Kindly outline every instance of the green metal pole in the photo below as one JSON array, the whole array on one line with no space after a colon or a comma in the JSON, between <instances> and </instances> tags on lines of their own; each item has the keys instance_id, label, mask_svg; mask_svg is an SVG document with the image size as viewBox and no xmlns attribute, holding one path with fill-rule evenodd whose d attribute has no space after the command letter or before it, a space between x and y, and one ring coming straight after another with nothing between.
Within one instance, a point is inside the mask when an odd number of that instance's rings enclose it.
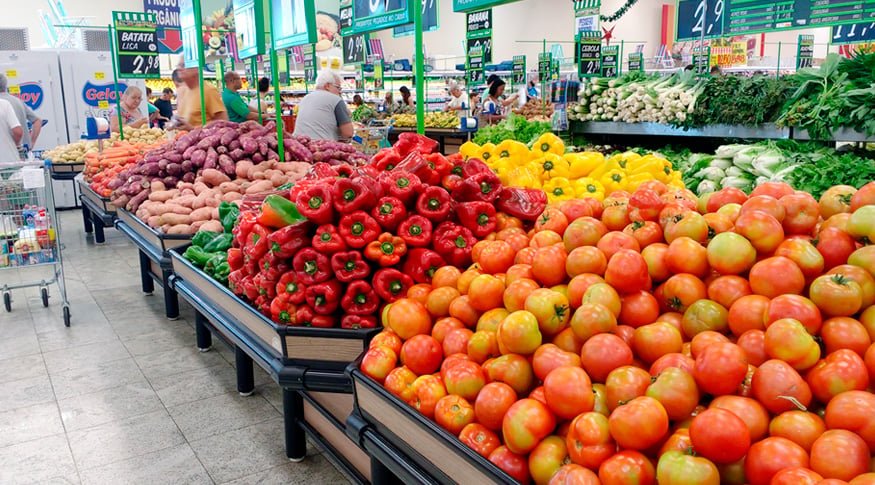
<instances>
[{"instance_id":1,"label":"green metal pole","mask_svg":"<svg viewBox=\"0 0 875 485\"><path fill-rule=\"evenodd\" d=\"M204 82L203 75L205 63L203 54L204 50L202 29L203 31L202 21L201 0L192 0L195 20L195 30L198 34L196 43L197 47L198 65L198 76L201 111L201 117L202 125L206 125L206 111L204 92Z\"/></svg>"},{"instance_id":2,"label":"green metal pole","mask_svg":"<svg viewBox=\"0 0 875 485\"><path fill-rule=\"evenodd\" d=\"M545 98L547 89L547 81L543 77L539 71L539 77L541 77L541 98L542 102ZM542 39L542 52L545 56L546 52L546 39ZM540 68L540 61L538 65Z\"/></svg>"},{"instance_id":3,"label":"green metal pole","mask_svg":"<svg viewBox=\"0 0 875 485\"><path fill-rule=\"evenodd\" d=\"M415 47L416 60L415 65L416 101L417 133L424 134L425 129L424 125L425 105L424 64L423 31L423 25L421 1L417 1L414 9L414 25Z\"/></svg>"},{"instance_id":4,"label":"green metal pole","mask_svg":"<svg viewBox=\"0 0 875 485\"><path fill-rule=\"evenodd\" d=\"M618 68L618 77L622 75L623 71L624 47L624 42L622 39L620 44L619 51L619 55L617 60Z\"/></svg>"},{"instance_id":5,"label":"green metal pole","mask_svg":"<svg viewBox=\"0 0 875 485\"><path fill-rule=\"evenodd\" d=\"M218 62L218 66L219 68L216 73L218 84L219 82L219 89L220 91L224 90L225 86L224 77L225 69L224 62L221 58Z\"/></svg>"},{"instance_id":6,"label":"green metal pole","mask_svg":"<svg viewBox=\"0 0 875 485\"><path fill-rule=\"evenodd\" d=\"M777 64L776 65L776 78L780 77L779 76L781 59L781 54L782 42L779 41L778 44Z\"/></svg>"},{"instance_id":7,"label":"green metal pole","mask_svg":"<svg viewBox=\"0 0 875 485\"><path fill-rule=\"evenodd\" d=\"M270 49L271 69L271 73L273 81L274 91L274 103L276 115L276 129L278 138L277 151L281 162L285 162L284 149L284 126L282 118L282 104L281 91L278 74L279 69L277 55L275 50Z\"/></svg>"},{"instance_id":8,"label":"green metal pole","mask_svg":"<svg viewBox=\"0 0 875 485\"><path fill-rule=\"evenodd\" d=\"M117 48L115 44L115 31L111 23L108 27L111 51L111 60L113 72L113 91L115 92L116 102L116 106L119 128L120 140L124 140L122 110L120 102L120 98L121 96L118 91L118 67L116 61L116 56Z\"/></svg>"},{"instance_id":9,"label":"green metal pole","mask_svg":"<svg viewBox=\"0 0 875 485\"><path fill-rule=\"evenodd\" d=\"M251 64L252 78L253 80L252 85L256 92L258 115L259 124L263 124L262 112L262 106L260 92L258 88L257 63L257 57L253 56L251 59Z\"/></svg>"}]
</instances>

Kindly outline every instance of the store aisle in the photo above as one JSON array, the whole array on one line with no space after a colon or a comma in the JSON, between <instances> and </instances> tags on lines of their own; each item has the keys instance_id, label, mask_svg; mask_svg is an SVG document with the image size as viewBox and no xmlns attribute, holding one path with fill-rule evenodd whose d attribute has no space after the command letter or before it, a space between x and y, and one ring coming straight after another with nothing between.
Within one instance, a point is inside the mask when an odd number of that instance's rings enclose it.
<instances>
[{"instance_id":1,"label":"store aisle","mask_svg":"<svg viewBox=\"0 0 875 485\"><path fill-rule=\"evenodd\" d=\"M61 213L67 286L73 318L71 328L64 328L58 298L52 298L50 308L42 308L37 289L14 291L12 314L0 309L0 483L105 484L141 483L160 484L346 483L345 479L310 443L309 456L303 463L289 463L284 454L280 392L276 384L256 366L257 393L248 398L237 395L232 351L217 338L209 353L200 353L194 348L194 311L181 299L182 318L169 322L163 315L163 300L158 287L154 296L144 296L139 288L137 250L115 230L107 229L106 245L86 244L79 211ZM47 268L24 271L0 270L0 283L41 278ZM57 296L57 287L52 287L49 294Z\"/></svg>"}]
</instances>

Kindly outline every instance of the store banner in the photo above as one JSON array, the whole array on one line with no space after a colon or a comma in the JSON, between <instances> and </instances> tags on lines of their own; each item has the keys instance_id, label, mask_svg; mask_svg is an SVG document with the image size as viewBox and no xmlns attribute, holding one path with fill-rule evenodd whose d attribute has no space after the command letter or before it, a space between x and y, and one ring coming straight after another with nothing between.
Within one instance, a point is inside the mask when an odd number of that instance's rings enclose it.
<instances>
[{"instance_id":1,"label":"store banner","mask_svg":"<svg viewBox=\"0 0 875 485\"><path fill-rule=\"evenodd\" d=\"M485 65L484 56L484 49L482 45L478 45L476 46L470 46L467 52L467 60L466 67L468 82L468 86L476 86L485 82L485 74L484 69Z\"/></svg>"},{"instance_id":2,"label":"store banner","mask_svg":"<svg viewBox=\"0 0 875 485\"><path fill-rule=\"evenodd\" d=\"M865 22L836 26L832 28L832 33L830 42L833 44L851 44L875 41L875 12L872 12L873 20Z\"/></svg>"},{"instance_id":3,"label":"store banner","mask_svg":"<svg viewBox=\"0 0 875 485\"><path fill-rule=\"evenodd\" d=\"M115 44L114 53L116 57L116 64L119 78L160 78L160 65L158 55L157 27L155 15L149 13L113 11L113 16L115 31Z\"/></svg>"},{"instance_id":4,"label":"store banner","mask_svg":"<svg viewBox=\"0 0 875 485\"><path fill-rule=\"evenodd\" d=\"M143 0L143 11L154 15L157 22L158 54L177 54L181 52L182 47L182 43L180 27L180 12L178 0Z\"/></svg>"},{"instance_id":5,"label":"store banner","mask_svg":"<svg viewBox=\"0 0 875 485\"><path fill-rule=\"evenodd\" d=\"M366 46L368 34L354 34L342 37L343 49L343 65L350 65L361 64L365 62L366 52Z\"/></svg>"},{"instance_id":6,"label":"store banner","mask_svg":"<svg viewBox=\"0 0 875 485\"><path fill-rule=\"evenodd\" d=\"M466 12L485 9L500 5L511 3L518 1L519 0L453 0L453 12Z\"/></svg>"},{"instance_id":7,"label":"store banner","mask_svg":"<svg viewBox=\"0 0 875 485\"><path fill-rule=\"evenodd\" d=\"M232 0L235 20L235 27L234 46L228 46L237 59L247 59L254 56L265 54L265 20L264 4L262 0Z\"/></svg>"},{"instance_id":8,"label":"store banner","mask_svg":"<svg viewBox=\"0 0 875 485\"><path fill-rule=\"evenodd\" d=\"M315 43L317 38L315 29L308 29L308 25L315 25L315 5L313 1L297 0L271 0L271 37L274 50L284 49L296 46Z\"/></svg>"},{"instance_id":9,"label":"store banner","mask_svg":"<svg viewBox=\"0 0 875 485\"><path fill-rule=\"evenodd\" d=\"M576 34L586 31L598 31L600 28L600 14L601 0L574 0L573 5L575 16Z\"/></svg>"},{"instance_id":10,"label":"store banner","mask_svg":"<svg viewBox=\"0 0 875 485\"><path fill-rule=\"evenodd\" d=\"M304 81L310 83L315 82L317 75L316 63L315 46L310 44L301 47L302 53L303 61Z\"/></svg>"},{"instance_id":11,"label":"store banner","mask_svg":"<svg viewBox=\"0 0 875 485\"><path fill-rule=\"evenodd\" d=\"M526 56L522 55L513 56L512 79L512 84L515 86L523 85L526 84Z\"/></svg>"},{"instance_id":12,"label":"store banner","mask_svg":"<svg viewBox=\"0 0 875 485\"><path fill-rule=\"evenodd\" d=\"M620 76L619 55L619 46L606 46L601 47L600 58L600 67L601 77L607 77L611 78Z\"/></svg>"},{"instance_id":13,"label":"store banner","mask_svg":"<svg viewBox=\"0 0 875 485\"><path fill-rule=\"evenodd\" d=\"M422 6L422 14L423 32L427 32L434 31L439 29L439 0L421 0ZM393 28L393 37L401 37L414 34L414 25L412 22L407 24Z\"/></svg>"},{"instance_id":14,"label":"store banner","mask_svg":"<svg viewBox=\"0 0 875 485\"><path fill-rule=\"evenodd\" d=\"M353 21L352 32L357 33L363 33L382 30L411 23L413 19L413 9L416 5L416 0L353 0Z\"/></svg>"}]
</instances>

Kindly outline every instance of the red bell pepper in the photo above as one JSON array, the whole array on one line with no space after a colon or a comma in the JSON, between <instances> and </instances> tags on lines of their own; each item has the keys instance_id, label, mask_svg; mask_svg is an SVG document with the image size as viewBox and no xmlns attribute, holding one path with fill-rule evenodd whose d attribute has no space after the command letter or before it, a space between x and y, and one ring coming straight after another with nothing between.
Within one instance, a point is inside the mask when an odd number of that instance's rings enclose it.
<instances>
[{"instance_id":1,"label":"red bell pepper","mask_svg":"<svg viewBox=\"0 0 875 485\"><path fill-rule=\"evenodd\" d=\"M468 178L480 173L493 173L492 171L486 163L478 159L473 158L461 164L461 171L460 175L464 178Z\"/></svg>"},{"instance_id":2,"label":"red bell pepper","mask_svg":"<svg viewBox=\"0 0 875 485\"><path fill-rule=\"evenodd\" d=\"M385 268L377 271L374 276L373 281L373 286L374 290L380 298L387 302L393 302L400 298L405 297L409 288L414 285L411 277L394 268Z\"/></svg>"},{"instance_id":3,"label":"red bell pepper","mask_svg":"<svg viewBox=\"0 0 875 485\"><path fill-rule=\"evenodd\" d=\"M257 222L257 216L254 211L242 211L238 218L238 222L232 231L234 238L234 246L242 248L246 243L250 233Z\"/></svg>"},{"instance_id":4,"label":"red bell pepper","mask_svg":"<svg viewBox=\"0 0 875 485\"><path fill-rule=\"evenodd\" d=\"M502 188L500 180L496 174L490 171L477 173L465 178L453 194L453 199L457 201L465 202L478 200L492 203L499 195Z\"/></svg>"},{"instance_id":5,"label":"red bell pepper","mask_svg":"<svg viewBox=\"0 0 875 485\"><path fill-rule=\"evenodd\" d=\"M410 276L417 283L430 283L433 276L437 269L446 265L444 260L437 252L424 248L415 248L408 253L407 258L403 266L403 273Z\"/></svg>"},{"instance_id":6,"label":"red bell pepper","mask_svg":"<svg viewBox=\"0 0 875 485\"><path fill-rule=\"evenodd\" d=\"M296 199L296 205L302 215L312 222L320 225L332 222L334 218L334 213L331 188L326 185L312 185L299 193Z\"/></svg>"},{"instance_id":7,"label":"red bell pepper","mask_svg":"<svg viewBox=\"0 0 875 485\"><path fill-rule=\"evenodd\" d=\"M345 215L340 219L339 226L340 235L349 247L359 249L364 247L371 242L377 239L380 233L380 225L368 213L360 210Z\"/></svg>"},{"instance_id":8,"label":"red bell pepper","mask_svg":"<svg viewBox=\"0 0 875 485\"><path fill-rule=\"evenodd\" d=\"M261 211L256 222L270 228L278 229L301 222L305 219L298 210L295 204L284 197L274 194L270 194L265 197L261 207Z\"/></svg>"},{"instance_id":9,"label":"red bell pepper","mask_svg":"<svg viewBox=\"0 0 875 485\"><path fill-rule=\"evenodd\" d=\"M509 215L525 221L535 221L544 211L547 205L547 197L544 191L537 189L528 189L512 187L504 187L497 201L497 206L498 210Z\"/></svg>"},{"instance_id":10,"label":"red bell pepper","mask_svg":"<svg viewBox=\"0 0 875 485\"><path fill-rule=\"evenodd\" d=\"M243 289L241 285L241 282L246 275L244 271L240 269L231 272L228 277L228 287L234 294L239 296L243 294Z\"/></svg>"},{"instance_id":11,"label":"red bell pepper","mask_svg":"<svg viewBox=\"0 0 875 485\"><path fill-rule=\"evenodd\" d=\"M428 162L428 165L430 169L437 173L438 177L441 178L451 173L453 166L447 158L442 153L431 153L424 156Z\"/></svg>"},{"instance_id":12,"label":"red bell pepper","mask_svg":"<svg viewBox=\"0 0 875 485\"><path fill-rule=\"evenodd\" d=\"M264 296L272 300L276 295L276 289L277 279L271 278L269 273L265 272L260 272L253 279L253 283L254 283L260 296Z\"/></svg>"},{"instance_id":13,"label":"red bell pepper","mask_svg":"<svg viewBox=\"0 0 875 485\"><path fill-rule=\"evenodd\" d=\"M328 255L347 250L346 244L335 226L331 224L327 224L318 227L312 241L312 247L322 253Z\"/></svg>"},{"instance_id":14,"label":"red bell pepper","mask_svg":"<svg viewBox=\"0 0 875 485\"><path fill-rule=\"evenodd\" d=\"M489 234L495 231L497 224L497 213L495 208L492 204L481 201L474 201L458 204L456 211L460 224L467 228L479 239L483 239Z\"/></svg>"},{"instance_id":15,"label":"red bell pepper","mask_svg":"<svg viewBox=\"0 0 875 485\"><path fill-rule=\"evenodd\" d=\"M438 142L422 135L410 132L404 132L399 135L399 138L394 147L402 157L414 151L424 154L434 153L438 146Z\"/></svg>"},{"instance_id":16,"label":"red bell pepper","mask_svg":"<svg viewBox=\"0 0 875 485\"><path fill-rule=\"evenodd\" d=\"M305 298L307 303L317 315L331 315L339 308L342 291L341 285L336 279L308 286L305 291Z\"/></svg>"},{"instance_id":17,"label":"red bell pepper","mask_svg":"<svg viewBox=\"0 0 875 485\"><path fill-rule=\"evenodd\" d=\"M456 191L463 181L462 176L452 173L448 175L443 177L440 185L448 191L452 193Z\"/></svg>"},{"instance_id":18,"label":"red bell pepper","mask_svg":"<svg viewBox=\"0 0 875 485\"><path fill-rule=\"evenodd\" d=\"M331 278L330 265L328 257L311 247L300 250L293 259L293 267L296 272L297 278L302 284L307 286L325 282Z\"/></svg>"},{"instance_id":19,"label":"red bell pepper","mask_svg":"<svg viewBox=\"0 0 875 485\"><path fill-rule=\"evenodd\" d=\"M270 254L277 259L287 259L293 257L297 251L306 245L308 241L307 234L310 225L306 223L299 223L284 227L271 233L268 237Z\"/></svg>"},{"instance_id":20,"label":"red bell pepper","mask_svg":"<svg viewBox=\"0 0 875 485\"><path fill-rule=\"evenodd\" d=\"M346 313L354 315L369 315L376 312L380 302L378 297L371 285L367 281L359 280L349 284L341 301L341 306Z\"/></svg>"},{"instance_id":21,"label":"red bell pepper","mask_svg":"<svg viewBox=\"0 0 875 485\"><path fill-rule=\"evenodd\" d=\"M296 311L296 307L290 300L287 294L279 294L271 301L270 308L271 318L274 322L286 325L293 325Z\"/></svg>"},{"instance_id":22,"label":"red bell pepper","mask_svg":"<svg viewBox=\"0 0 875 485\"><path fill-rule=\"evenodd\" d=\"M259 296L258 290L254 282L254 276L250 275L245 275L241 280L239 286L242 290L242 294L250 301L254 302Z\"/></svg>"},{"instance_id":23,"label":"red bell pepper","mask_svg":"<svg viewBox=\"0 0 875 485\"><path fill-rule=\"evenodd\" d=\"M370 164L374 165L379 171L392 171L402 159L401 155L393 148L385 148L376 153L372 158Z\"/></svg>"},{"instance_id":24,"label":"red bell pepper","mask_svg":"<svg viewBox=\"0 0 875 485\"><path fill-rule=\"evenodd\" d=\"M348 283L357 280L366 278L370 273L370 267L367 262L362 259L362 254L358 251L338 252L331 256L331 266L337 279L344 283Z\"/></svg>"},{"instance_id":25,"label":"red bell pepper","mask_svg":"<svg viewBox=\"0 0 875 485\"><path fill-rule=\"evenodd\" d=\"M310 173L308 175L308 179L310 175L311 177L317 179L334 179L337 175L337 171L335 167L325 162L317 162L312 165Z\"/></svg>"},{"instance_id":26,"label":"red bell pepper","mask_svg":"<svg viewBox=\"0 0 875 485\"><path fill-rule=\"evenodd\" d=\"M420 178L410 172L402 170L395 170L383 173L377 178L387 196L398 198L405 205L411 202L416 196L421 185Z\"/></svg>"},{"instance_id":27,"label":"red bell pepper","mask_svg":"<svg viewBox=\"0 0 875 485\"><path fill-rule=\"evenodd\" d=\"M358 210L369 211L376 205L377 198L375 193L368 182L363 178L355 178L353 179L338 179L335 184L332 190L332 196L334 207L338 214L347 214Z\"/></svg>"},{"instance_id":28,"label":"red bell pepper","mask_svg":"<svg viewBox=\"0 0 875 485\"><path fill-rule=\"evenodd\" d=\"M272 299L267 297L266 295L259 295L253 303L253 305L258 311L264 315L269 318L271 317L270 306Z\"/></svg>"},{"instance_id":29,"label":"red bell pepper","mask_svg":"<svg viewBox=\"0 0 875 485\"><path fill-rule=\"evenodd\" d=\"M382 233L376 241L369 243L364 252L365 257L383 267L393 266L399 263L401 259L407 252L407 247L403 238L394 235L390 233Z\"/></svg>"},{"instance_id":30,"label":"red bell pepper","mask_svg":"<svg viewBox=\"0 0 875 485\"><path fill-rule=\"evenodd\" d=\"M450 223L449 225L443 226L435 233L434 244L434 249L439 254L451 265L464 268L471 264L471 255L473 247L477 240L469 229L459 225Z\"/></svg>"},{"instance_id":31,"label":"red bell pepper","mask_svg":"<svg viewBox=\"0 0 875 485\"><path fill-rule=\"evenodd\" d=\"M229 267L232 272L241 269L243 266L244 261L243 258L243 253L241 248L233 247L228 249L227 254L227 259Z\"/></svg>"},{"instance_id":32,"label":"red bell pepper","mask_svg":"<svg viewBox=\"0 0 875 485\"><path fill-rule=\"evenodd\" d=\"M377 324L377 320L375 316L369 315L344 315L341 320L341 328L348 329L363 329L376 328Z\"/></svg>"},{"instance_id":33,"label":"red bell pepper","mask_svg":"<svg viewBox=\"0 0 875 485\"><path fill-rule=\"evenodd\" d=\"M349 178L353 177L355 173L355 168L351 165L346 164L342 165L334 166L337 173L337 178Z\"/></svg>"},{"instance_id":34,"label":"red bell pepper","mask_svg":"<svg viewBox=\"0 0 875 485\"><path fill-rule=\"evenodd\" d=\"M289 303L297 305L303 303L305 299L304 288L299 282L295 271L287 271L282 274L276 285L276 296L285 295L288 299Z\"/></svg>"},{"instance_id":35,"label":"red bell pepper","mask_svg":"<svg viewBox=\"0 0 875 485\"><path fill-rule=\"evenodd\" d=\"M407 211L402 201L396 197L386 196L380 199L377 204L371 212L372 217L377 221L384 230L389 231L394 231L398 226L407 216Z\"/></svg>"},{"instance_id":36,"label":"red bell pepper","mask_svg":"<svg viewBox=\"0 0 875 485\"><path fill-rule=\"evenodd\" d=\"M269 241L268 237L270 232L267 228L260 224L256 223L252 228L243 246L244 262L253 262L257 263L269 250Z\"/></svg>"},{"instance_id":37,"label":"red bell pepper","mask_svg":"<svg viewBox=\"0 0 875 485\"><path fill-rule=\"evenodd\" d=\"M416 207L417 212L434 223L439 223L445 221L449 216L451 208L451 198L449 193L441 187L437 186L430 186L423 191L417 200Z\"/></svg>"},{"instance_id":38,"label":"red bell pepper","mask_svg":"<svg viewBox=\"0 0 875 485\"><path fill-rule=\"evenodd\" d=\"M336 318L332 315L320 315L315 313L313 309L306 305L299 305L297 309L295 317L295 325L298 326L314 327L319 328L331 328L335 326L336 322Z\"/></svg>"},{"instance_id":39,"label":"red bell pepper","mask_svg":"<svg viewBox=\"0 0 875 485\"><path fill-rule=\"evenodd\" d=\"M432 240L432 223L426 217L419 215L412 215L399 225L397 233L405 242L409 247L424 247L429 245Z\"/></svg>"}]
</instances>

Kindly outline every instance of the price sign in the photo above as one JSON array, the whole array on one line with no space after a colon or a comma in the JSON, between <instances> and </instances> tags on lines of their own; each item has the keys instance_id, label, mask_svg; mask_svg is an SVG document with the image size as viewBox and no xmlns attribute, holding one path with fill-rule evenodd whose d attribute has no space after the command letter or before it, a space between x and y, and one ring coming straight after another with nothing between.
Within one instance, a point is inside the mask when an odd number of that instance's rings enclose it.
<instances>
[{"instance_id":1,"label":"price sign","mask_svg":"<svg viewBox=\"0 0 875 485\"><path fill-rule=\"evenodd\" d=\"M438 0L421 0L422 6L422 14L423 32L435 31L439 29L439 7ZM401 37L413 34L414 28L414 23L409 23L404 25L393 28L393 37Z\"/></svg>"},{"instance_id":2,"label":"price sign","mask_svg":"<svg viewBox=\"0 0 875 485\"><path fill-rule=\"evenodd\" d=\"M343 51L343 60L344 64L360 64L364 62L366 56L365 47L367 34L353 34L342 37Z\"/></svg>"},{"instance_id":3,"label":"price sign","mask_svg":"<svg viewBox=\"0 0 875 485\"><path fill-rule=\"evenodd\" d=\"M620 74L619 69L619 46L605 46L601 49L600 58L600 67L601 77L616 77Z\"/></svg>"},{"instance_id":4,"label":"price sign","mask_svg":"<svg viewBox=\"0 0 875 485\"><path fill-rule=\"evenodd\" d=\"M353 22L353 7L350 5L346 6L341 6L339 13L339 19L340 33L344 36L348 35L352 32Z\"/></svg>"},{"instance_id":5,"label":"price sign","mask_svg":"<svg viewBox=\"0 0 875 485\"><path fill-rule=\"evenodd\" d=\"M601 66L602 62L602 54L601 37L599 32L580 32L578 39L577 47L578 67L578 73L581 78L590 77L604 76ZM617 56L616 53L613 57L614 66L613 71L616 76L616 70Z\"/></svg>"},{"instance_id":6,"label":"price sign","mask_svg":"<svg viewBox=\"0 0 875 485\"><path fill-rule=\"evenodd\" d=\"M473 48L480 47L482 48L482 58L484 63L488 63L492 62L493 54L492 37L486 38L468 39L466 42L466 50L469 51Z\"/></svg>"},{"instance_id":7,"label":"price sign","mask_svg":"<svg viewBox=\"0 0 875 485\"><path fill-rule=\"evenodd\" d=\"M254 0L233 0L235 28L235 33L238 59L246 59L253 56L265 54L264 19L263 2Z\"/></svg>"},{"instance_id":8,"label":"price sign","mask_svg":"<svg viewBox=\"0 0 875 485\"><path fill-rule=\"evenodd\" d=\"M373 74L374 90L380 90L384 89L384 61L380 56L370 55L368 58L369 63L373 65Z\"/></svg>"},{"instance_id":9,"label":"price sign","mask_svg":"<svg viewBox=\"0 0 875 485\"><path fill-rule=\"evenodd\" d=\"M353 0L353 32L362 33L385 29L410 23L413 19L413 12L412 8L416 6L416 0Z\"/></svg>"},{"instance_id":10,"label":"price sign","mask_svg":"<svg viewBox=\"0 0 875 485\"><path fill-rule=\"evenodd\" d=\"M797 45L797 61L796 66L797 70L803 68L812 67L813 54L814 50L814 35L799 35Z\"/></svg>"},{"instance_id":11,"label":"price sign","mask_svg":"<svg viewBox=\"0 0 875 485\"><path fill-rule=\"evenodd\" d=\"M543 82L551 77L552 63L552 52L543 52L538 54L538 70L539 76L542 81Z\"/></svg>"},{"instance_id":12,"label":"price sign","mask_svg":"<svg viewBox=\"0 0 875 485\"><path fill-rule=\"evenodd\" d=\"M706 46L704 47L695 47L692 51L692 64L696 73L701 74L709 74L710 70L711 46Z\"/></svg>"},{"instance_id":13,"label":"price sign","mask_svg":"<svg viewBox=\"0 0 875 485\"><path fill-rule=\"evenodd\" d=\"M573 4L575 16L576 33L587 31L598 31L600 27L600 12L601 0L574 0Z\"/></svg>"},{"instance_id":14,"label":"price sign","mask_svg":"<svg viewBox=\"0 0 875 485\"><path fill-rule=\"evenodd\" d=\"M95 72L94 75L95 80L101 80L105 79L105 73L103 72Z\"/></svg>"},{"instance_id":15,"label":"price sign","mask_svg":"<svg viewBox=\"0 0 875 485\"><path fill-rule=\"evenodd\" d=\"M484 65L484 50L482 46L471 46L468 50L466 71L467 69L468 81L469 85L477 85L483 83L485 80Z\"/></svg>"},{"instance_id":16,"label":"price sign","mask_svg":"<svg viewBox=\"0 0 875 485\"><path fill-rule=\"evenodd\" d=\"M832 44L849 44L869 42L875 41L875 11L872 12L873 21L846 25L842 25L833 27L831 41Z\"/></svg>"},{"instance_id":17,"label":"price sign","mask_svg":"<svg viewBox=\"0 0 875 485\"><path fill-rule=\"evenodd\" d=\"M526 84L526 56L523 55L513 56L512 79L512 85L521 85Z\"/></svg>"},{"instance_id":18,"label":"price sign","mask_svg":"<svg viewBox=\"0 0 875 485\"><path fill-rule=\"evenodd\" d=\"M314 1L297 0L270 0L271 10L271 37L274 50L278 50L296 46L315 43L317 39L316 14Z\"/></svg>"},{"instance_id":19,"label":"price sign","mask_svg":"<svg viewBox=\"0 0 875 485\"><path fill-rule=\"evenodd\" d=\"M492 10L490 9L467 13L466 18L466 38L471 39L471 38L492 37Z\"/></svg>"},{"instance_id":20,"label":"price sign","mask_svg":"<svg viewBox=\"0 0 875 485\"><path fill-rule=\"evenodd\" d=\"M644 72L644 62L643 53L638 52L628 53L628 68L629 72Z\"/></svg>"},{"instance_id":21,"label":"price sign","mask_svg":"<svg viewBox=\"0 0 875 485\"><path fill-rule=\"evenodd\" d=\"M676 7L676 40L694 40L704 38L715 38L723 36L725 0L678 0Z\"/></svg>"},{"instance_id":22,"label":"price sign","mask_svg":"<svg viewBox=\"0 0 875 485\"><path fill-rule=\"evenodd\" d=\"M126 12L114 11L113 15L116 34L116 50L119 78L160 78L160 65L158 57L158 48L156 36L157 24L154 14L138 12Z\"/></svg>"},{"instance_id":23,"label":"price sign","mask_svg":"<svg viewBox=\"0 0 875 485\"><path fill-rule=\"evenodd\" d=\"M99 100L98 103L98 108L101 109L109 109L109 102L105 100Z\"/></svg>"},{"instance_id":24,"label":"price sign","mask_svg":"<svg viewBox=\"0 0 875 485\"><path fill-rule=\"evenodd\" d=\"M17 71L13 69L9 69L5 71L5 73L7 78L16 78L17 76Z\"/></svg>"},{"instance_id":25,"label":"price sign","mask_svg":"<svg viewBox=\"0 0 875 485\"><path fill-rule=\"evenodd\" d=\"M196 21L194 11L194 5L192 0L179 0L179 20L181 32L183 53L184 66L189 68L198 67L201 53L198 52L198 39L200 35L199 28L199 22Z\"/></svg>"},{"instance_id":26,"label":"price sign","mask_svg":"<svg viewBox=\"0 0 875 485\"><path fill-rule=\"evenodd\" d=\"M315 47L313 44L302 46L302 50L304 73L304 78L305 82L315 82L316 78L316 64Z\"/></svg>"},{"instance_id":27,"label":"price sign","mask_svg":"<svg viewBox=\"0 0 875 485\"><path fill-rule=\"evenodd\" d=\"M476 10L480 10L500 5L514 2L519 0L453 0L453 12L468 12Z\"/></svg>"},{"instance_id":28,"label":"price sign","mask_svg":"<svg viewBox=\"0 0 875 485\"><path fill-rule=\"evenodd\" d=\"M20 86L16 85L11 85L13 86L8 86L8 90L9 94L16 96L20 95L21 91Z\"/></svg>"}]
</instances>

